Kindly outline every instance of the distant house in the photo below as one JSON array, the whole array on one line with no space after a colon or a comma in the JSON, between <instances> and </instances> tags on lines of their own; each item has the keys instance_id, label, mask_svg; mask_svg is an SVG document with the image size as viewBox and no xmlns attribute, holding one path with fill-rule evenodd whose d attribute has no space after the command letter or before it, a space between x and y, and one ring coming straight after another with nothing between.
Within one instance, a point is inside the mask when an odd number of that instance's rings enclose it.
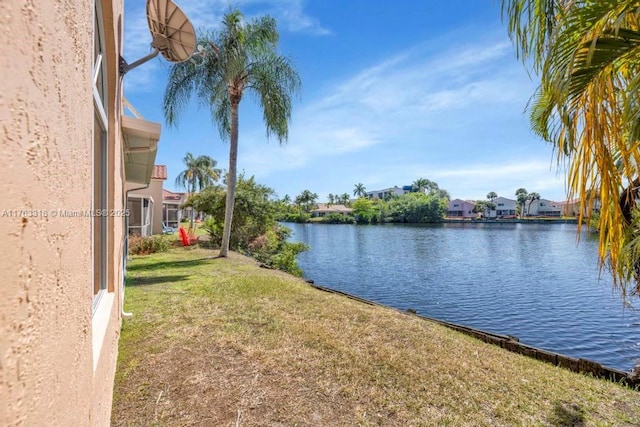
<instances>
[{"instance_id":1,"label":"distant house","mask_svg":"<svg viewBox=\"0 0 640 427\"><path fill-rule=\"evenodd\" d=\"M577 217L580 212L580 200L570 200L566 201L557 203L561 207L562 215L567 216L573 216ZM592 207L586 206L583 212L583 216L591 216L591 214L599 212L601 207L601 203L599 199L595 199Z\"/></svg>"},{"instance_id":2,"label":"distant house","mask_svg":"<svg viewBox=\"0 0 640 427\"><path fill-rule=\"evenodd\" d=\"M318 207L311 211L312 217L323 217L332 214L338 214L346 216L352 213L353 209L340 204L330 204L318 203Z\"/></svg>"},{"instance_id":3,"label":"distant house","mask_svg":"<svg viewBox=\"0 0 640 427\"><path fill-rule=\"evenodd\" d=\"M162 189L162 221L169 227L178 228L180 223L183 218L190 218L187 210L179 208L188 199L186 193L168 191L170 190Z\"/></svg>"},{"instance_id":4,"label":"distant house","mask_svg":"<svg viewBox=\"0 0 640 427\"><path fill-rule=\"evenodd\" d=\"M411 186L405 186L401 187L396 186L380 190L370 191L367 192L367 197L371 199L385 199L391 196L398 196L409 193L413 190Z\"/></svg>"},{"instance_id":5,"label":"distant house","mask_svg":"<svg viewBox=\"0 0 640 427\"><path fill-rule=\"evenodd\" d=\"M449 202L446 216L452 218L475 218L479 215L474 211L475 206L475 202L458 199L454 199Z\"/></svg>"},{"instance_id":6,"label":"distant house","mask_svg":"<svg viewBox=\"0 0 640 427\"><path fill-rule=\"evenodd\" d=\"M489 218L500 218L508 216L516 216L516 207L517 201L503 197L499 197L493 200L493 202L495 205L495 209L489 212Z\"/></svg>"},{"instance_id":7,"label":"distant house","mask_svg":"<svg viewBox=\"0 0 640 427\"><path fill-rule=\"evenodd\" d=\"M127 206L129 210L128 225L128 233L133 235L146 236L154 234L162 234L163 230L162 224L163 218L163 183L167 178L167 170L165 165L154 165L151 177L151 182L147 185L132 189L127 192Z\"/></svg>"},{"instance_id":8,"label":"distant house","mask_svg":"<svg viewBox=\"0 0 640 427\"><path fill-rule=\"evenodd\" d=\"M530 207L528 202L526 206L526 211L527 215L532 216L559 217L561 216L564 207L561 203L552 201L545 199L540 199L530 202Z\"/></svg>"}]
</instances>

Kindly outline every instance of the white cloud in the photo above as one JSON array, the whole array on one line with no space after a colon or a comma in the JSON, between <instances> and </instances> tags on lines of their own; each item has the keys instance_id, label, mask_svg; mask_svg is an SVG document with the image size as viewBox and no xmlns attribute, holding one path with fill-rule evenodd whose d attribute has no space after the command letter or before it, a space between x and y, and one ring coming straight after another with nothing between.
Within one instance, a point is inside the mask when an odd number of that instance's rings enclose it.
<instances>
[{"instance_id":1,"label":"white cloud","mask_svg":"<svg viewBox=\"0 0 640 427\"><path fill-rule=\"evenodd\" d=\"M301 32L310 34L323 36L333 34L330 30L322 26L317 19L311 17L305 14L303 10L303 2L299 0L281 1L273 0L275 1L270 2L276 6L276 10L275 17L286 26L289 31L294 32Z\"/></svg>"},{"instance_id":2,"label":"white cloud","mask_svg":"<svg viewBox=\"0 0 640 427\"><path fill-rule=\"evenodd\" d=\"M249 169L260 164L262 173L284 169L300 168L323 157L333 157L348 152L360 152L374 145L416 142L421 135L432 134L434 130L459 127L465 120L481 120L488 112L485 107L492 106L494 110L520 108L522 96L513 95L523 92L522 83L512 80L509 71L500 71L506 51L502 42L488 47L484 44L465 47L434 57L429 57L423 52L412 50L364 70L346 81L329 89L330 94L295 110L288 148L272 152L273 160L265 162L261 152L259 160L250 155L243 160Z\"/></svg>"}]
</instances>

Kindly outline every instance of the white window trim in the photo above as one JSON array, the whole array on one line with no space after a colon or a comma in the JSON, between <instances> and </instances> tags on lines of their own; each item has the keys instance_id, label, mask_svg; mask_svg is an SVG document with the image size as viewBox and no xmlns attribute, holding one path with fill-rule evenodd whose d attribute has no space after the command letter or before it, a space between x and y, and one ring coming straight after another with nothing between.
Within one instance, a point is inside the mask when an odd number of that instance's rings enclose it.
<instances>
[{"instance_id":1,"label":"white window trim","mask_svg":"<svg viewBox=\"0 0 640 427\"><path fill-rule=\"evenodd\" d=\"M97 368L102 349L110 322L111 315L115 298L115 292L101 292L101 296L92 316L92 339L93 361L93 367L94 373Z\"/></svg>"}]
</instances>

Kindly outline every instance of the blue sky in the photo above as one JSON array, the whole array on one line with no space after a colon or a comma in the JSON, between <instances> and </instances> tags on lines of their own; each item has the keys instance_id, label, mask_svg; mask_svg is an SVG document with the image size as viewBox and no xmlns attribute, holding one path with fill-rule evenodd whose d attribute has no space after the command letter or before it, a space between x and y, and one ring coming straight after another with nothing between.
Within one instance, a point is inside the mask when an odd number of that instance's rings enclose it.
<instances>
[{"instance_id":1,"label":"blue sky","mask_svg":"<svg viewBox=\"0 0 640 427\"><path fill-rule=\"evenodd\" d=\"M252 96L244 96L241 106L238 170L273 188L281 198L288 193L292 198L307 189L317 193L321 202L330 194L352 193L356 183L362 182L369 191L410 184L420 176L436 182L456 199L484 199L490 190L511 199L519 186L539 193L543 198L559 201L565 200L564 174L557 168L552 146L532 135L524 109L537 84L516 57L500 17L500 0L403 1L369 0L244 0L232 2L216 0L176 0L197 29L215 29L230 4L239 8L247 18L268 14L277 19L281 38L279 52L291 58L302 79L302 92L295 101L288 143L280 145L276 139L267 140L261 114ZM155 59L125 75L125 96L146 119L163 123L163 127L156 163L167 165L169 175L164 187L176 191L175 176L184 169L182 160L186 152L212 156L221 168L227 168L229 143L222 142L206 108L200 108L195 100L182 114L177 128L166 127L162 113L162 100L169 64L161 59ZM125 1L125 57L130 63L149 52L150 37L148 33L143 1Z\"/></svg>"}]
</instances>

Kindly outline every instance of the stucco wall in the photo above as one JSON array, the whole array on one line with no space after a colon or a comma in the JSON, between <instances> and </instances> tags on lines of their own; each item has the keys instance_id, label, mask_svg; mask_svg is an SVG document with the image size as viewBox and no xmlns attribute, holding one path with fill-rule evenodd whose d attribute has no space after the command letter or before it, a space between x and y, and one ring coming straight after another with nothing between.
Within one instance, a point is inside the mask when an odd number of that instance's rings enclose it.
<instances>
[{"instance_id":1,"label":"stucco wall","mask_svg":"<svg viewBox=\"0 0 640 427\"><path fill-rule=\"evenodd\" d=\"M108 321L94 375L92 292L91 216L61 217L59 211L83 211L92 207L92 146L93 142L92 57L93 2L84 0L49 0L45 1L4 1L0 3L0 138L2 149L0 164L0 234L2 241L0 293L0 425L106 425L109 421L120 317L119 293L122 226L120 219L110 222L110 287L113 304L105 310ZM120 142L116 94L115 51L117 44L117 18L121 15L122 4L116 1L115 12L104 13L110 48L110 137L114 166L109 188L113 208L122 207ZM110 10L111 1L103 2Z\"/></svg>"}]
</instances>

